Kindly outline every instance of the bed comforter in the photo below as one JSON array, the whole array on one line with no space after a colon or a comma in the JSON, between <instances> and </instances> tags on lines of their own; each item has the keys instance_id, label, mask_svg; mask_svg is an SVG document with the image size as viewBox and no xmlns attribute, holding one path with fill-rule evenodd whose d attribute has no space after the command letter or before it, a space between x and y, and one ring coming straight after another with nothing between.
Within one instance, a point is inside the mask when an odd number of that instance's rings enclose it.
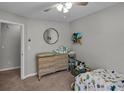
<instances>
[{"instance_id":1,"label":"bed comforter","mask_svg":"<svg viewBox=\"0 0 124 93\"><path fill-rule=\"evenodd\" d=\"M79 91L124 91L124 75L121 74L113 70L97 69L98 70L93 70L93 71L80 74L79 75L75 77L75 83L74 90Z\"/></svg>"}]
</instances>

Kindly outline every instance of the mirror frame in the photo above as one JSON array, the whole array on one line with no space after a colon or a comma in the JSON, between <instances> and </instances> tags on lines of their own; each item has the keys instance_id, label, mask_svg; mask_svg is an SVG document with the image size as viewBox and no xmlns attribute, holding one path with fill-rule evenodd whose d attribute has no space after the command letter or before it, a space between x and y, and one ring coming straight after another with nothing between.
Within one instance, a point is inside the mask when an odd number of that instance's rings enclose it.
<instances>
[{"instance_id":1,"label":"mirror frame","mask_svg":"<svg viewBox=\"0 0 124 93\"><path fill-rule=\"evenodd\" d=\"M58 31L54 28L49 28L45 30L43 34L44 41L48 44L52 45L53 44L57 43L59 39L59 35ZM51 43L47 42L46 38L45 37L45 33L50 30L54 30L56 32L57 36L57 40L53 43Z\"/></svg>"}]
</instances>

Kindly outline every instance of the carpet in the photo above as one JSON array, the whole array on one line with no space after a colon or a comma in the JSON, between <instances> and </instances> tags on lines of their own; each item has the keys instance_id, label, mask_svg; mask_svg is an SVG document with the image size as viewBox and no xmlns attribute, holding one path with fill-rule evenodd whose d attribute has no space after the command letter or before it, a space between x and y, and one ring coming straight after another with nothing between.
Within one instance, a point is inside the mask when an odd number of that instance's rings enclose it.
<instances>
[{"instance_id":1,"label":"carpet","mask_svg":"<svg viewBox=\"0 0 124 93\"><path fill-rule=\"evenodd\" d=\"M21 80L20 77L19 72L21 71L18 69L15 70L5 71L0 72L0 91L71 91L71 84L74 80L74 77L69 73L71 72L65 71L57 72L49 75L43 76L40 81L38 81L37 76L30 77L24 80Z\"/></svg>"}]
</instances>

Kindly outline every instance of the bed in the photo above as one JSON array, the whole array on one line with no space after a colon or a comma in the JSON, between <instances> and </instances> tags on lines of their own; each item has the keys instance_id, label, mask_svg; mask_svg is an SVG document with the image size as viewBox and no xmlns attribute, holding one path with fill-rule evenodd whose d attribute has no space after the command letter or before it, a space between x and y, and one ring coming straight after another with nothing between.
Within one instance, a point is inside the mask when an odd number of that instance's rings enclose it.
<instances>
[{"instance_id":1,"label":"bed","mask_svg":"<svg viewBox=\"0 0 124 93\"><path fill-rule=\"evenodd\" d=\"M74 90L77 91L124 91L124 75L117 72L113 70L103 69L96 69L98 70L93 70L93 71L80 74L79 75L75 77Z\"/></svg>"}]
</instances>

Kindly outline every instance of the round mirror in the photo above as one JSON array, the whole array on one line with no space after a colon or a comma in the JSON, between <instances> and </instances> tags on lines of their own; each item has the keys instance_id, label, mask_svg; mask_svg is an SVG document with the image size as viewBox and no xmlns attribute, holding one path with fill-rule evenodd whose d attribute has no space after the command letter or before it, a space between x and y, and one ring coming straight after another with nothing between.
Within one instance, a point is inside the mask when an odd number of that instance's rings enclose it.
<instances>
[{"instance_id":1,"label":"round mirror","mask_svg":"<svg viewBox=\"0 0 124 93\"><path fill-rule=\"evenodd\" d=\"M58 31L54 28L50 28L46 29L43 35L45 42L49 44L54 44L58 41L59 37Z\"/></svg>"}]
</instances>

